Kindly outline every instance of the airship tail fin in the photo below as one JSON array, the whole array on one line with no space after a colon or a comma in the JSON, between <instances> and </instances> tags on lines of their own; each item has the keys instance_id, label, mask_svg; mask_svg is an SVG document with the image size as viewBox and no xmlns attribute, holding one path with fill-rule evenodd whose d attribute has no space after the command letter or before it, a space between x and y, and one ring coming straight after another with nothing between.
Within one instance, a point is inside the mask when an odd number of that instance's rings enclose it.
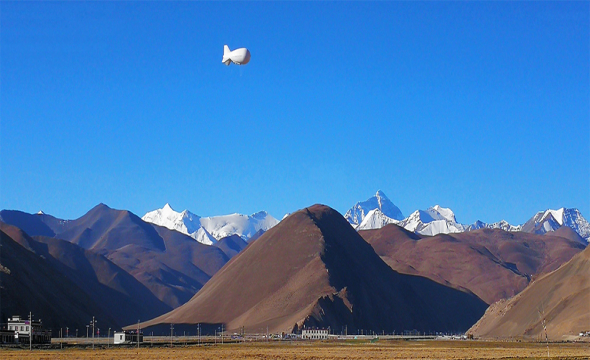
<instances>
[{"instance_id":1,"label":"airship tail fin","mask_svg":"<svg viewBox=\"0 0 590 360\"><path fill-rule=\"evenodd\" d=\"M224 52L222 60L222 63L226 64L228 66L230 65L231 61L229 58L230 52L231 52L228 46L226 45L224 45Z\"/></svg>"}]
</instances>

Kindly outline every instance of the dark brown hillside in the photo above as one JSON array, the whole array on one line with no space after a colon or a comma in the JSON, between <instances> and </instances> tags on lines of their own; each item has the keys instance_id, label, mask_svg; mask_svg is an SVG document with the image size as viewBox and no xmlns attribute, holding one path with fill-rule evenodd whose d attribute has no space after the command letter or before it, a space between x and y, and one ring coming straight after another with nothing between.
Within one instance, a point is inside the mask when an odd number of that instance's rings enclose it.
<instances>
[{"instance_id":1,"label":"dark brown hillside","mask_svg":"<svg viewBox=\"0 0 590 360\"><path fill-rule=\"evenodd\" d=\"M288 331L306 326L321 326L339 330L346 325L351 332L360 329L387 331L410 329L440 331L466 329L484 312L486 304L472 294L451 289L424 278L398 274L386 265L340 214L326 206L317 205L296 212L267 232L232 259L186 304L169 313L143 324L143 327L169 323L182 324L208 323L213 324L224 323L229 330L245 327L249 331L259 331L268 325L270 331Z\"/></svg>"},{"instance_id":2,"label":"dark brown hillside","mask_svg":"<svg viewBox=\"0 0 590 360\"><path fill-rule=\"evenodd\" d=\"M46 237L40 237L30 238L18 228L0 223L0 229L20 243L24 247L35 254L43 258L45 263L76 285L86 294L95 301L102 311L117 320L118 324L125 324L141 318L150 318L166 312L172 309L159 300L145 287L130 275L101 255L81 248L64 240Z\"/></svg>"},{"instance_id":3,"label":"dark brown hillside","mask_svg":"<svg viewBox=\"0 0 590 360\"><path fill-rule=\"evenodd\" d=\"M43 222L39 216L15 210L0 210L0 221L17 227L17 228L21 229L31 236L39 235L40 236L55 236L55 232L47 225Z\"/></svg>"},{"instance_id":4,"label":"dark brown hillside","mask_svg":"<svg viewBox=\"0 0 590 360\"><path fill-rule=\"evenodd\" d=\"M166 250L161 252L144 248L131 244L113 251L109 251L105 254L109 259L131 274L143 284L162 301L173 308L177 307L189 300L229 259L221 250L215 247L204 245L185 235L159 226L149 224L154 229L165 245Z\"/></svg>"},{"instance_id":5,"label":"dark brown hillside","mask_svg":"<svg viewBox=\"0 0 590 360\"><path fill-rule=\"evenodd\" d=\"M112 209L103 204L99 204L79 219L69 221L62 226L60 232L56 232L56 237L67 240L84 248L102 252L116 250L129 245L133 245L153 251L165 251L166 247L162 239L151 225L142 221L141 219L128 211Z\"/></svg>"},{"instance_id":6,"label":"dark brown hillside","mask_svg":"<svg viewBox=\"0 0 590 360\"><path fill-rule=\"evenodd\" d=\"M230 236L222 238L213 245L220 249L230 258L236 255L240 252L246 247L247 247L248 243L239 236L235 234ZM255 234L255 235L260 233L260 231Z\"/></svg>"},{"instance_id":7,"label":"dark brown hillside","mask_svg":"<svg viewBox=\"0 0 590 360\"><path fill-rule=\"evenodd\" d=\"M48 226L56 238L63 239L106 257L118 266L141 282L146 287L161 301L171 308L176 307L189 300L230 258L218 248L204 245L185 235L172 230L145 222L129 211L112 209L101 203L79 219L65 221L46 215L34 215L23 213L10 214L13 221L18 221L33 230L37 229L39 221Z\"/></svg>"},{"instance_id":8,"label":"dark brown hillside","mask_svg":"<svg viewBox=\"0 0 590 360\"><path fill-rule=\"evenodd\" d=\"M359 232L373 247L379 256L393 269L403 273L421 275L443 284L462 289L468 289L488 303L513 296L523 290L533 278L553 270L579 252L585 247L580 242L557 236L507 232L499 229L483 229L457 234L417 237L394 224L390 224L378 230L368 230Z\"/></svg>"},{"instance_id":9,"label":"dark brown hillside","mask_svg":"<svg viewBox=\"0 0 590 360\"><path fill-rule=\"evenodd\" d=\"M545 318L547 331L550 340L570 340L576 338L581 331L590 331L590 246L558 269L537 279L518 295L508 300L503 300L491 305L484 316L468 331L476 336L490 338L508 338L521 337L537 339L544 339L543 318Z\"/></svg>"},{"instance_id":10,"label":"dark brown hillside","mask_svg":"<svg viewBox=\"0 0 590 360\"><path fill-rule=\"evenodd\" d=\"M556 236L564 238L581 243L581 244L585 244L586 242L576 231L571 228L567 226L563 226L554 231L545 233L544 235L549 236Z\"/></svg>"},{"instance_id":11,"label":"dark brown hillside","mask_svg":"<svg viewBox=\"0 0 590 360\"><path fill-rule=\"evenodd\" d=\"M105 312L92 297L88 296L83 290L51 265L47 258L34 253L21 245L35 242L20 230L12 231L10 236L0 229L0 240L2 247L2 251L0 255L0 294L2 301L0 316L4 322L10 316L17 314L28 316L30 310L33 314L35 319L41 318L45 327L53 330L55 336L60 327L79 328L81 332L94 315L106 327L118 328L121 324L116 319Z\"/></svg>"}]
</instances>

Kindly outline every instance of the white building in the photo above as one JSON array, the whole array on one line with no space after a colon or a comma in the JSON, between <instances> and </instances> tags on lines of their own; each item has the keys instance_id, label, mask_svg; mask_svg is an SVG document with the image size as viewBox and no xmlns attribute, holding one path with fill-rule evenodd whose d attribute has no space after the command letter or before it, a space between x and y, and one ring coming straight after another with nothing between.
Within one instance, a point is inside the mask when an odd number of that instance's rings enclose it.
<instances>
[{"instance_id":1,"label":"white building","mask_svg":"<svg viewBox=\"0 0 590 360\"><path fill-rule=\"evenodd\" d=\"M137 343L137 332L135 331L124 331L120 332L115 332L114 335L114 344L124 344ZM139 343L143 342L143 333L139 332Z\"/></svg>"},{"instance_id":2,"label":"white building","mask_svg":"<svg viewBox=\"0 0 590 360\"><path fill-rule=\"evenodd\" d=\"M15 332L15 334L27 334L27 336L30 332L30 323L28 320L20 319L22 318L18 315L14 315L13 317L8 319L8 330L16 331Z\"/></svg>"},{"instance_id":3,"label":"white building","mask_svg":"<svg viewBox=\"0 0 590 360\"><path fill-rule=\"evenodd\" d=\"M14 331L14 338L16 342L29 342L30 340L31 334L33 334L32 343L49 343L51 340L51 332L47 330L43 330L41 321L34 321L22 319L20 315L13 315L13 317L8 319L8 331Z\"/></svg>"},{"instance_id":4,"label":"white building","mask_svg":"<svg viewBox=\"0 0 590 360\"><path fill-rule=\"evenodd\" d=\"M312 339L316 340L323 339L328 339L328 330L326 329L305 329L303 330L302 331L302 339Z\"/></svg>"}]
</instances>

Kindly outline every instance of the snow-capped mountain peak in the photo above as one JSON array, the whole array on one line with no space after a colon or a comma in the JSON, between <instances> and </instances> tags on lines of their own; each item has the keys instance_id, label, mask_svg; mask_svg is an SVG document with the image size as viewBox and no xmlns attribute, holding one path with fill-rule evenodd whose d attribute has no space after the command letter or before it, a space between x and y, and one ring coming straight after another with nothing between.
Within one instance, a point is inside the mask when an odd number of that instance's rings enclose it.
<instances>
[{"instance_id":1,"label":"snow-capped mountain peak","mask_svg":"<svg viewBox=\"0 0 590 360\"><path fill-rule=\"evenodd\" d=\"M586 242L590 242L590 224L577 209L562 208L555 210L550 209L539 212L523 225L512 225L504 220L493 223L485 223L479 220L470 225L458 223L454 213L450 208L446 208L436 205L425 210L416 210L406 218L402 219L393 218L381 209L386 202L381 200L388 198L379 190L376 195L364 202L359 202L345 214L345 218L358 230L378 229L393 222L409 231L424 235L436 235L442 233L456 233L484 228L495 229L501 229L507 231L519 231L542 234L556 230L563 226L570 227L580 235Z\"/></svg>"},{"instance_id":2,"label":"snow-capped mountain peak","mask_svg":"<svg viewBox=\"0 0 590 360\"><path fill-rule=\"evenodd\" d=\"M146 213L142 218L142 220L183 233L206 245L211 245L222 238L228 236L236 234L247 240L259 230L266 231L276 225L279 221L265 211L260 211L249 216L236 213L229 215L209 217L201 217L186 210L177 213L168 203L162 208Z\"/></svg>"},{"instance_id":3,"label":"snow-capped mountain peak","mask_svg":"<svg viewBox=\"0 0 590 360\"><path fill-rule=\"evenodd\" d=\"M425 235L434 235L442 233L446 234L451 233L463 232L466 228L461 224L456 223L454 213L449 209L436 206L428 208L426 211L422 210L417 210L405 219L398 222L398 225L403 227L407 230Z\"/></svg>"},{"instance_id":4,"label":"snow-capped mountain peak","mask_svg":"<svg viewBox=\"0 0 590 360\"><path fill-rule=\"evenodd\" d=\"M557 230L560 226L568 226L574 230L583 238L588 242L590 239L590 224L581 214L578 209L572 208L561 208L557 210L549 209L545 211L541 211L536 214L522 226L522 231L543 234L548 232Z\"/></svg>"},{"instance_id":5,"label":"snow-capped mountain peak","mask_svg":"<svg viewBox=\"0 0 590 360\"><path fill-rule=\"evenodd\" d=\"M444 208L438 205L434 205L436 206L431 207L427 210L431 215L434 218L438 220L445 220L456 223L456 218L454 212L449 208Z\"/></svg>"},{"instance_id":6,"label":"snow-capped mountain peak","mask_svg":"<svg viewBox=\"0 0 590 360\"><path fill-rule=\"evenodd\" d=\"M200 217L186 210L177 213L167 202L162 209L158 209L147 213L141 219L156 225L163 226L169 229L178 231L185 234L206 245L211 245L216 242L216 239L209 234L205 229L201 230Z\"/></svg>"},{"instance_id":7,"label":"snow-capped mountain peak","mask_svg":"<svg viewBox=\"0 0 590 360\"><path fill-rule=\"evenodd\" d=\"M235 214L211 217L205 217L200 219L201 225L214 237L219 240L224 237L236 234L243 238L245 240L247 240L260 230L266 231L276 225L279 221L264 211L262 211L249 216L235 213Z\"/></svg>"},{"instance_id":8,"label":"snow-capped mountain peak","mask_svg":"<svg viewBox=\"0 0 590 360\"><path fill-rule=\"evenodd\" d=\"M392 219L399 220L403 220L403 215L399 208L392 203L381 190L378 190L374 196L365 201L356 203L352 208L348 210L344 217L354 226L358 227L371 210L378 209L386 216Z\"/></svg>"},{"instance_id":9,"label":"snow-capped mountain peak","mask_svg":"<svg viewBox=\"0 0 590 360\"><path fill-rule=\"evenodd\" d=\"M548 215L549 213L555 219L560 226L563 226L564 224L564 216L566 211L565 208L561 208L557 210L550 210L550 209L545 211L544 217Z\"/></svg>"}]
</instances>

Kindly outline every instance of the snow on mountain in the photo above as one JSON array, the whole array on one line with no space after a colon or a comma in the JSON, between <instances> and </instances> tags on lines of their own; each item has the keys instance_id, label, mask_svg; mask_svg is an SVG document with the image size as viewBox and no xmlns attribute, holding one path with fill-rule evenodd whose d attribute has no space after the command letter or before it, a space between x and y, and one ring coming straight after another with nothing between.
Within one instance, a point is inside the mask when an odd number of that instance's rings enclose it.
<instances>
[{"instance_id":1,"label":"snow on mountain","mask_svg":"<svg viewBox=\"0 0 590 360\"><path fill-rule=\"evenodd\" d=\"M502 220L498 222L488 224L478 220L473 224L467 226L465 231L471 231L483 228L496 229L501 229L505 231L511 231L513 232L522 230L522 225L515 226L510 224L506 221Z\"/></svg>"},{"instance_id":2,"label":"snow on mountain","mask_svg":"<svg viewBox=\"0 0 590 360\"><path fill-rule=\"evenodd\" d=\"M554 231L563 226L568 226L574 230L583 238L588 242L590 242L590 225L577 209L561 208L557 210L548 210L539 212L523 225L522 226L522 231L543 234L547 232Z\"/></svg>"},{"instance_id":3,"label":"snow on mountain","mask_svg":"<svg viewBox=\"0 0 590 360\"><path fill-rule=\"evenodd\" d=\"M435 206L428 209L427 208L427 212L435 219L440 220L445 220L451 222L456 223L456 218L454 213L451 209L447 208L444 208L438 205L435 205Z\"/></svg>"},{"instance_id":4,"label":"snow on mountain","mask_svg":"<svg viewBox=\"0 0 590 360\"><path fill-rule=\"evenodd\" d=\"M386 216L391 219L400 220L404 218L402 213L399 208L392 203L381 190L378 190L376 195L363 202L357 202L352 208L348 210L344 217L355 227L358 227L371 210L378 209Z\"/></svg>"},{"instance_id":5,"label":"snow on mountain","mask_svg":"<svg viewBox=\"0 0 590 360\"><path fill-rule=\"evenodd\" d=\"M456 233L465 231L465 226L456 222L454 213L450 209L441 207L437 205L436 206L429 208L425 211L421 210L417 210L405 219L399 222L399 225L410 231L425 235L430 235L430 236L442 233L446 234L451 233Z\"/></svg>"},{"instance_id":6,"label":"snow on mountain","mask_svg":"<svg viewBox=\"0 0 590 360\"><path fill-rule=\"evenodd\" d=\"M214 237L219 240L224 237L236 234L243 238L246 241L258 231L261 230L266 231L280 222L265 211L261 211L252 215L233 214L229 215L210 217L204 217L200 219L201 225Z\"/></svg>"},{"instance_id":7,"label":"snow on mountain","mask_svg":"<svg viewBox=\"0 0 590 360\"><path fill-rule=\"evenodd\" d=\"M406 218L400 221L386 216L383 212L378 209L374 209L368 212L361 223L356 229L360 230L377 229L392 223L405 228L406 230L425 235L434 235L442 233L455 233L465 231L465 226L456 222L454 213L450 209L441 207L437 205L424 211L419 209Z\"/></svg>"},{"instance_id":8,"label":"snow on mountain","mask_svg":"<svg viewBox=\"0 0 590 360\"><path fill-rule=\"evenodd\" d=\"M399 224L399 221L391 218L385 215L381 210L377 209L373 209L368 212L361 223L356 229L361 230L378 229L392 223L395 224Z\"/></svg>"},{"instance_id":9,"label":"snow on mountain","mask_svg":"<svg viewBox=\"0 0 590 360\"><path fill-rule=\"evenodd\" d=\"M168 203L162 209L158 209L147 213L142 217L142 220L180 232L192 237L197 241L207 245L211 245L224 237L236 234L247 240L259 230L266 231L276 225L279 221L264 211L259 212L249 216L248 215L234 214L221 216L207 217L201 217L186 210L180 213L173 210Z\"/></svg>"},{"instance_id":10,"label":"snow on mountain","mask_svg":"<svg viewBox=\"0 0 590 360\"><path fill-rule=\"evenodd\" d=\"M357 203L346 213L345 218L358 230L377 229L392 223L419 234L432 236L439 234L457 233L485 228L494 229L501 229L512 232L521 231L542 234L556 230L563 226L568 226L578 233L586 242L590 243L590 224L577 209L571 209L563 208L556 210L551 209L539 212L523 225L512 225L504 220L493 223L486 223L479 221L469 225L457 222L456 217L452 210L436 205L425 210L417 210L405 218L401 219L401 211L386 198L382 191L378 191L376 195L366 201ZM390 216L397 213L398 217Z\"/></svg>"},{"instance_id":11,"label":"snow on mountain","mask_svg":"<svg viewBox=\"0 0 590 360\"><path fill-rule=\"evenodd\" d=\"M212 245L217 242L218 239L214 237L206 230L202 227L200 227L197 231L187 235L192 237L199 242L206 245Z\"/></svg>"},{"instance_id":12,"label":"snow on mountain","mask_svg":"<svg viewBox=\"0 0 590 360\"><path fill-rule=\"evenodd\" d=\"M209 234L200 224L200 217L186 210L180 213L173 210L168 203L161 209L159 209L146 213L142 218L142 220L148 222L174 230L185 234L206 245L211 245L216 242L216 239Z\"/></svg>"}]
</instances>

